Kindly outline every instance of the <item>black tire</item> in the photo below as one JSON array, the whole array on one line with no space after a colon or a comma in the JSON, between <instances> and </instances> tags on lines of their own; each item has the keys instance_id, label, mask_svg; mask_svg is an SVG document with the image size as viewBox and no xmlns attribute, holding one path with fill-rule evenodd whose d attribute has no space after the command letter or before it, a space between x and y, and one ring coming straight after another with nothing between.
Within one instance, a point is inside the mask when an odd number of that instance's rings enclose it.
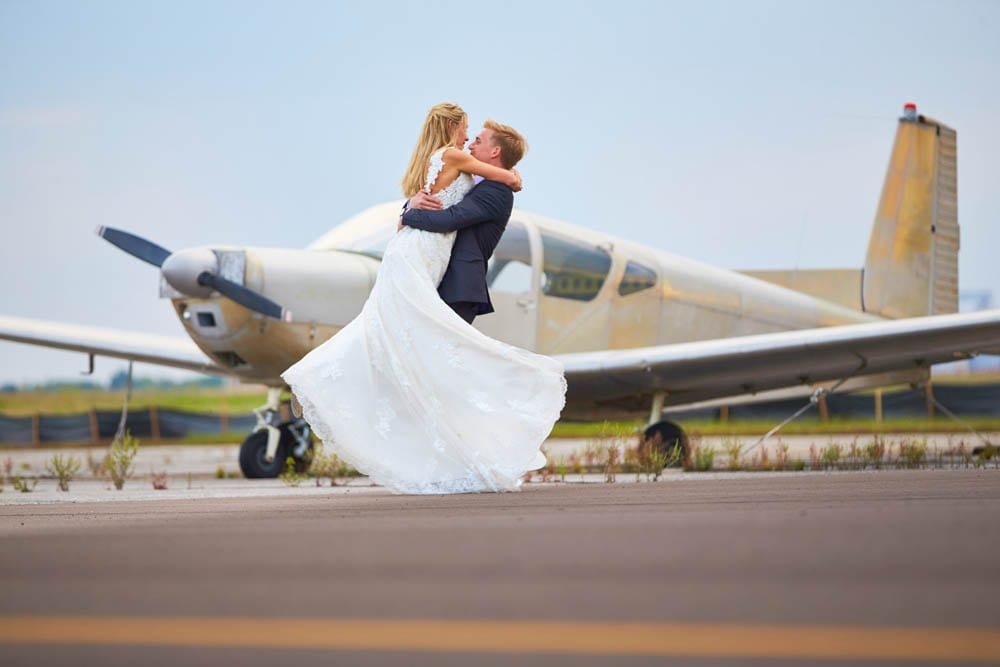
<instances>
[{"instance_id":1,"label":"black tire","mask_svg":"<svg viewBox=\"0 0 1000 667\"><path fill-rule=\"evenodd\" d=\"M646 428L644 432L644 446L657 446L672 463L668 467L681 467L687 463L689 452L688 438L682 428L675 423L668 421L660 421ZM674 454L679 447L679 454Z\"/></svg>"},{"instance_id":2,"label":"black tire","mask_svg":"<svg viewBox=\"0 0 1000 667\"><path fill-rule=\"evenodd\" d=\"M289 454L291 436L286 429L281 429L281 435L274 460L270 463L265 460L267 447L268 429L262 429L252 433L245 439L240 448L239 461L240 468L245 477L250 479L261 478L277 478L284 469L286 459Z\"/></svg>"}]
</instances>

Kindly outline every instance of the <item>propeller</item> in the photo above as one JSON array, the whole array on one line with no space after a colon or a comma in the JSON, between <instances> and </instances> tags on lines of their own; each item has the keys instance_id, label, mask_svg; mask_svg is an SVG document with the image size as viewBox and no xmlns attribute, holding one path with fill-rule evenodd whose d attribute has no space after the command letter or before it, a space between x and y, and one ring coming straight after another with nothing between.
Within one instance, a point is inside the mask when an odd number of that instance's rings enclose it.
<instances>
[{"instance_id":1,"label":"propeller","mask_svg":"<svg viewBox=\"0 0 1000 667\"><path fill-rule=\"evenodd\" d=\"M209 287L235 302L249 309L273 318L291 322L291 312L256 292L223 277L209 272L205 271L197 275L197 283L202 286Z\"/></svg>"},{"instance_id":2,"label":"propeller","mask_svg":"<svg viewBox=\"0 0 1000 667\"><path fill-rule=\"evenodd\" d=\"M155 266L160 267L171 253L164 248L145 239L125 231L100 225L96 230L97 234L115 246L139 259Z\"/></svg>"},{"instance_id":3,"label":"propeller","mask_svg":"<svg viewBox=\"0 0 1000 667\"><path fill-rule=\"evenodd\" d=\"M233 281L218 275L218 259L214 251L203 248L186 249L174 253L143 238L122 230L101 226L97 230L97 234L120 249L141 260L160 268L163 276L169 284L183 294L198 297L206 297L214 290L234 302L248 309L276 319L291 321L291 312L260 294Z\"/></svg>"}]
</instances>

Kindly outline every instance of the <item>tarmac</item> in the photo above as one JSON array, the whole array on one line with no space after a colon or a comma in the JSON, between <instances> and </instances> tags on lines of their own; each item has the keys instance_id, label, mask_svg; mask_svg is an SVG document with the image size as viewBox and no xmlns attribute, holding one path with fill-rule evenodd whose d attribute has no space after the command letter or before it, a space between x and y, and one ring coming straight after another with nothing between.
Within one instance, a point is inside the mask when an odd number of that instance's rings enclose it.
<instances>
[{"instance_id":1,"label":"tarmac","mask_svg":"<svg viewBox=\"0 0 1000 667\"><path fill-rule=\"evenodd\" d=\"M163 492L132 479L121 492L90 481L73 482L70 493L15 493L7 486L0 500L0 663L7 665L329 664L344 665L963 665L1000 663L1000 471L985 469L807 473L668 473L658 482L636 482L633 474L612 485L594 478L525 486L520 493L443 496L396 496L361 479L339 487L288 487L276 480L200 479L177 481Z\"/></svg>"}]
</instances>

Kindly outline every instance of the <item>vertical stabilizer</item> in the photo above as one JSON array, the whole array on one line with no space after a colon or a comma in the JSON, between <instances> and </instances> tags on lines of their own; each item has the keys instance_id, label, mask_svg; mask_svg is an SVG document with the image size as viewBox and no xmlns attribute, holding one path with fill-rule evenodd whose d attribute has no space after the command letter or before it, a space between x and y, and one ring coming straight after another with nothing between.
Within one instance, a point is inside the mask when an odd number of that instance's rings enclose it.
<instances>
[{"instance_id":1,"label":"vertical stabilizer","mask_svg":"<svg viewBox=\"0 0 1000 667\"><path fill-rule=\"evenodd\" d=\"M907 104L900 120L869 243L862 279L862 295L864 310L891 318L897 318L957 312L959 230L957 214L957 144L954 130L932 119L917 114L915 105Z\"/></svg>"}]
</instances>

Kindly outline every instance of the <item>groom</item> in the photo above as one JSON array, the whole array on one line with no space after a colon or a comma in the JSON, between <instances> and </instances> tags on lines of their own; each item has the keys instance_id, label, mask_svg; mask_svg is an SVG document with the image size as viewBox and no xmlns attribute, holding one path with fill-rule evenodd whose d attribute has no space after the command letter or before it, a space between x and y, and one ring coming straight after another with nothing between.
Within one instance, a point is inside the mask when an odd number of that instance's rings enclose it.
<instances>
[{"instance_id":1,"label":"groom","mask_svg":"<svg viewBox=\"0 0 1000 667\"><path fill-rule=\"evenodd\" d=\"M401 218L401 223L414 228L437 233L457 232L449 264L439 286L439 295L462 319L471 324L477 315L494 312L486 282L487 261L494 251L505 229L513 207L513 191L506 185L493 181L484 180L477 185L457 204L443 210L441 203L437 198L422 191L411 197ZM469 153L480 161L511 170L525 154L527 145L522 135L510 127L487 119L482 130L470 146Z\"/></svg>"}]
</instances>

